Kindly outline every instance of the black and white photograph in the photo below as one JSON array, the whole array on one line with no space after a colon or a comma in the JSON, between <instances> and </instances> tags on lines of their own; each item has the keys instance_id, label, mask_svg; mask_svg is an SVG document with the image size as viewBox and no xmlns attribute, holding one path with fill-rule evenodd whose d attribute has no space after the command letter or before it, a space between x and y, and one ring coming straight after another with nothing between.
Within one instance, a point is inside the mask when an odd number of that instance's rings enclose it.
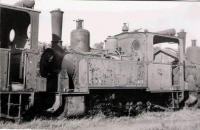
<instances>
[{"instance_id":1,"label":"black and white photograph","mask_svg":"<svg viewBox=\"0 0 200 130\"><path fill-rule=\"evenodd\" d=\"M200 1L125 1L50 0L0 0L0 129L39 129L62 130L200 130L200 12Z\"/></svg>"}]
</instances>

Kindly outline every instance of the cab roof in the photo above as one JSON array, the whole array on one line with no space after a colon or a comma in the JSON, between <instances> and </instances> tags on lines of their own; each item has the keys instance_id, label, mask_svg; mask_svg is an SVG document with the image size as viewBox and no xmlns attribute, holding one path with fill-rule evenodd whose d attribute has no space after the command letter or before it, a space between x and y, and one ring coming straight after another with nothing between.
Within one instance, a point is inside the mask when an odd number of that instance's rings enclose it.
<instances>
[{"instance_id":1,"label":"cab roof","mask_svg":"<svg viewBox=\"0 0 200 130\"><path fill-rule=\"evenodd\" d=\"M5 8L14 10L25 11L36 12L41 13L41 11L29 8L16 6L12 5L9 5L0 3L0 8Z\"/></svg>"}]
</instances>

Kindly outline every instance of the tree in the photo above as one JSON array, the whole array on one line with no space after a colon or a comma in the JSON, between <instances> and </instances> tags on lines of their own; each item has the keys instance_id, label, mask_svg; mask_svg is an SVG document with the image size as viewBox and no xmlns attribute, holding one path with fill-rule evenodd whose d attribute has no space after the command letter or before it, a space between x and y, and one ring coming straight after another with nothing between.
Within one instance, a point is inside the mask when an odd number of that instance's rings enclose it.
<instances>
[{"instance_id":1,"label":"tree","mask_svg":"<svg viewBox=\"0 0 200 130\"><path fill-rule=\"evenodd\" d=\"M104 45L104 43L102 42L98 43L95 43L94 45L94 49L98 49L102 50Z\"/></svg>"},{"instance_id":2,"label":"tree","mask_svg":"<svg viewBox=\"0 0 200 130\"><path fill-rule=\"evenodd\" d=\"M64 51L68 51L66 50L69 49L69 46L65 45L62 46L62 47Z\"/></svg>"}]
</instances>

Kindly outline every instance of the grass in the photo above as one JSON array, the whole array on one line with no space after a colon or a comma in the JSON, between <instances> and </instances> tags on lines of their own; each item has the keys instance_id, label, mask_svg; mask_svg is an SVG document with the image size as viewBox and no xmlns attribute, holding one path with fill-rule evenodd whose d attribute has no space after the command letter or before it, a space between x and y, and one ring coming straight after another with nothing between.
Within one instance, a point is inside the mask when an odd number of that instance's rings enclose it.
<instances>
[{"instance_id":1,"label":"grass","mask_svg":"<svg viewBox=\"0 0 200 130\"><path fill-rule=\"evenodd\" d=\"M20 124L10 122L6 122L0 121L0 129L4 128L9 129L17 128L18 129L46 129L67 130L200 130L200 110L198 109L184 109L179 111L173 112L150 112L141 114L135 117L106 117L102 114L99 114L95 116L87 118L76 119L46 120L39 119L35 119L30 122L25 122L19 125Z\"/></svg>"}]
</instances>

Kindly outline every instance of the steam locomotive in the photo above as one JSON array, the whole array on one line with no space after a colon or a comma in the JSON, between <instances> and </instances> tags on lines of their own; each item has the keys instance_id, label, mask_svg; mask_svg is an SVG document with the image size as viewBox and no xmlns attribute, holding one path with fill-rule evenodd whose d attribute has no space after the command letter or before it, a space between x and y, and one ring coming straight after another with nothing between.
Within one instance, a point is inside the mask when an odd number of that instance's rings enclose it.
<instances>
[{"instance_id":1,"label":"steam locomotive","mask_svg":"<svg viewBox=\"0 0 200 130\"><path fill-rule=\"evenodd\" d=\"M59 9L51 11L52 29L52 43L51 48L45 49L40 60L38 52L38 45L39 11L33 9L34 1L30 0L24 0L12 6L8 5L0 4L1 15L0 24L0 65L0 99L1 103L0 110L0 117L11 119L20 120L24 117L39 111L58 114L67 117L84 115L85 113L97 110L99 106L105 111L109 110L120 112L136 112L144 109L149 110L172 110L179 109L187 105L199 104L200 96L200 58L199 60L200 47L196 46L196 41L192 40L192 45L185 50L186 32L182 30L176 34L175 29L170 29L158 32L150 32L144 29L144 32L138 30L130 31L126 23L122 28L122 32L114 36L110 36L105 40L105 50L96 50L90 48L90 32L82 27L83 20L76 20L77 25L76 29L71 32L71 39L70 48L66 51L62 49L62 26L63 12ZM157 45L167 44L172 45L176 45L178 49L155 47ZM40 75L36 75L39 70Z\"/></svg>"}]
</instances>

